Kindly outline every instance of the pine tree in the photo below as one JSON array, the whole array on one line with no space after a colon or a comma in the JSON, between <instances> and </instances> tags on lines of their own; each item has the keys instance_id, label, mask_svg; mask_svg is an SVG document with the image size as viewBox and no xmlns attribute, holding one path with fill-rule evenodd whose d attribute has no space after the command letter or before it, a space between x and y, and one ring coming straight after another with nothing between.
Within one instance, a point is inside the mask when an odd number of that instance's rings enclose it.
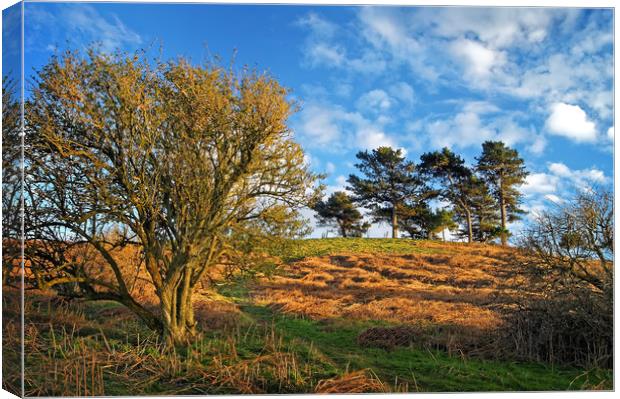
<instances>
[{"instance_id":1,"label":"pine tree","mask_svg":"<svg viewBox=\"0 0 620 399\"><path fill-rule=\"evenodd\" d=\"M406 160L400 149L395 150L389 147L380 147L370 152L366 151L360 152L356 155L360 161L356 166L365 177L350 175L348 180L349 188L354 194L353 200L363 206L372 210L376 220L389 220L392 227L392 238L398 238L399 214L407 201L415 203L424 199L428 194L428 189L416 171L415 163Z\"/></svg>"},{"instance_id":2,"label":"pine tree","mask_svg":"<svg viewBox=\"0 0 620 399\"><path fill-rule=\"evenodd\" d=\"M409 234L412 239L437 239L439 233L444 233L446 229L450 230L455 229L457 225L454 220L455 215L453 211L444 209L432 210L425 202L416 208L408 208L408 211L399 220L400 227ZM441 234L444 241L445 241L445 234Z\"/></svg>"},{"instance_id":3,"label":"pine tree","mask_svg":"<svg viewBox=\"0 0 620 399\"><path fill-rule=\"evenodd\" d=\"M492 194L498 204L500 215L501 229L500 236L502 245L506 245L509 233L507 229L507 223L519 219L523 211L518 207L521 195L516 186L523 184L526 178L529 173L525 170L524 161L520 157L516 150L506 146L502 141L486 141L482 146L482 153L478 159L477 169L489 186Z\"/></svg>"},{"instance_id":4,"label":"pine tree","mask_svg":"<svg viewBox=\"0 0 620 399\"><path fill-rule=\"evenodd\" d=\"M364 222L362 214L356 208L350 197L344 192L339 191L334 193L325 201L321 200L314 205L313 210L317 213L319 226L336 226L341 237L360 237L370 228L370 223Z\"/></svg>"},{"instance_id":5,"label":"pine tree","mask_svg":"<svg viewBox=\"0 0 620 399\"><path fill-rule=\"evenodd\" d=\"M432 213L431 218L429 229L431 235L436 235L440 233L442 234L442 240L445 241L445 230L452 230L458 227L458 226L454 219L456 214L453 211L445 209L437 209Z\"/></svg>"},{"instance_id":6,"label":"pine tree","mask_svg":"<svg viewBox=\"0 0 620 399\"><path fill-rule=\"evenodd\" d=\"M443 148L442 150L428 153L422 155L419 167L423 174L435 180L441 187L439 191L441 198L449 202L454 206L456 213L461 216L465 225L466 236L469 242L473 242L473 206L471 197L473 188L473 182L474 176L472 170L465 165L465 161L459 156L447 148Z\"/></svg>"},{"instance_id":7,"label":"pine tree","mask_svg":"<svg viewBox=\"0 0 620 399\"><path fill-rule=\"evenodd\" d=\"M399 227L409 235L413 239L425 239L429 238L429 230L432 211L427 203L423 202L416 206L408 205L402 206L399 213L400 217L398 221Z\"/></svg>"},{"instance_id":8,"label":"pine tree","mask_svg":"<svg viewBox=\"0 0 620 399\"><path fill-rule=\"evenodd\" d=\"M501 230L499 213L497 207L497 203L491 194L487 183L475 176L472 182L470 198L472 204L473 222L473 233L475 241L483 242L487 242L496 238L500 235Z\"/></svg>"}]
</instances>

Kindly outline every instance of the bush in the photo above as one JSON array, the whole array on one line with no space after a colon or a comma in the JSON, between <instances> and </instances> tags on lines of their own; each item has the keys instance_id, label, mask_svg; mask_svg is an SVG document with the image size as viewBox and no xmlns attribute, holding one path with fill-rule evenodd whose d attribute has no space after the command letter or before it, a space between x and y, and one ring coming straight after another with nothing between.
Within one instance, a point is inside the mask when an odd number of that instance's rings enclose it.
<instances>
[{"instance_id":1,"label":"bush","mask_svg":"<svg viewBox=\"0 0 620 399\"><path fill-rule=\"evenodd\" d=\"M555 209L538 215L535 222L521 239L522 255L517 263L527 278L522 280L532 285L527 290L538 294L520 299L518 309L507 321L509 325L508 349L521 357L531 360L573 364L589 367L611 367L613 363L613 193L603 190L587 190L578 194L574 200L566 202Z\"/></svg>"}]
</instances>

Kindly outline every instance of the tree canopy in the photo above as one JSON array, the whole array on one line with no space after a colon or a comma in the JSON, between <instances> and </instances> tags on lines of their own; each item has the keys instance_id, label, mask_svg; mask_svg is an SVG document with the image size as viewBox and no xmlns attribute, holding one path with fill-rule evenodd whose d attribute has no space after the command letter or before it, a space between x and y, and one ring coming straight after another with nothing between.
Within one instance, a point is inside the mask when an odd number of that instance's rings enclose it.
<instances>
[{"instance_id":1,"label":"tree canopy","mask_svg":"<svg viewBox=\"0 0 620 399\"><path fill-rule=\"evenodd\" d=\"M83 267L71 272L68 267L59 281L77 284L71 293L93 299L113 299L127 305L155 329L174 341L182 340L193 332L192 292L205 271L235 250L235 235L244 230L260 228L268 233L298 217L297 209L314 201L316 197L316 176L307 169L301 147L293 141L286 121L296 107L288 98L288 91L270 76L247 69L237 72L212 63L197 67L184 60L150 61L139 55L104 54L91 49L86 56L71 51L55 57L38 72L27 108L27 127L32 144L29 149L30 175L39 217L30 238L43 240L50 228L72 232L74 240L86 242L104 258L114 277L112 281L99 280ZM145 266L160 301L160 313L149 311L134 299L111 249L128 244L140 246ZM109 234L112 229L118 233L113 241Z\"/></svg>"},{"instance_id":2,"label":"tree canopy","mask_svg":"<svg viewBox=\"0 0 620 399\"><path fill-rule=\"evenodd\" d=\"M345 192L339 191L334 193L325 201L321 200L316 203L313 208L317 214L318 218L318 224L321 226L336 226L339 234L343 237L360 237L370 228L370 223L364 221L363 216L356 208L350 197Z\"/></svg>"},{"instance_id":3,"label":"tree canopy","mask_svg":"<svg viewBox=\"0 0 620 399\"><path fill-rule=\"evenodd\" d=\"M400 227L409 234L412 239L436 239L439 234L442 233L442 237L445 241L445 230L455 230L458 226L454 220L455 216L453 211L445 209L431 209L427 203L424 202L414 208L409 208L399 220Z\"/></svg>"},{"instance_id":4,"label":"tree canopy","mask_svg":"<svg viewBox=\"0 0 620 399\"><path fill-rule=\"evenodd\" d=\"M474 184L473 180L474 178L472 170L465 165L465 161L449 149L444 147L441 151L430 152L422 155L419 169L427 176L437 181L441 188L439 191L442 198L452 204L458 211L465 221L466 235L469 243L473 241L473 227L472 214L474 205L471 193Z\"/></svg>"},{"instance_id":5,"label":"tree canopy","mask_svg":"<svg viewBox=\"0 0 620 399\"><path fill-rule=\"evenodd\" d=\"M356 156L360 162L356 166L364 176L350 175L348 180L349 188L354 194L353 199L359 204L372 210L377 220L389 220L392 228L392 238L398 238L398 221L399 213L404 210L406 201L415 202L424 198L427 194L427 187L416 172L416 167L414 163L406 160L400 149L393 149L389 147L380 147L371 151L361 151Z\"/></svg>"},{"instance_id":6,"label":"tree canopy","mask_svg":"<svg viewBox=\"0 0 620 399\"><path fill-rule=\"evenodd\" d=\"M482 146L482 153L478 159L477 169L490 187L491 191L497 202L500 210L500 215L501 229L500 236L502 244L506 246L508 234L507 222L518 220L523 212L519 207L521 194L516 187L524 183L529 172L526 171L523 159L520 158L517 150L507 147L502 141L485 141Z\"/></svg>"}]
</instances>

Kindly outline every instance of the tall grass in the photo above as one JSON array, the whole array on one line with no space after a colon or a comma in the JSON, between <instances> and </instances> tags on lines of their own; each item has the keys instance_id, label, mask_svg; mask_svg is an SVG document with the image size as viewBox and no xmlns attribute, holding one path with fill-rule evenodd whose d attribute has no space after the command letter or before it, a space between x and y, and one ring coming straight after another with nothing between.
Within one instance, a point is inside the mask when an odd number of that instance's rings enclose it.
<instances>
[{"instance_id":1,"label":"tall grass","mask_svg":"<svg viewBox=\"0 0 620 399\"><path fill-rule=\"evenodd\" d=\"M121 338L111 322L90 320L81 304L54 303L49 297L37 297L27 301L27 321L25 335L26 364L25 383L25 396L82 396L163 394L168 395L191 394L211 394L308 393L330 388L345 392L371 392L389 390L388 386L366 370L353 371L352 376L338 371L315 356L313 350L301 351L286 340L269 324L253 324L242 328L235 326L197 337L195 343L187 347L170 347L163 344L156 335L141 329L137 321L126 321L128 329L134 333ZM5 368L5 376L11 381L19 381L19 368ZM4 334L4 346L19 338L17 334ZM8 306L17 304L9 300Z\"/></svg>"}]
</instances>

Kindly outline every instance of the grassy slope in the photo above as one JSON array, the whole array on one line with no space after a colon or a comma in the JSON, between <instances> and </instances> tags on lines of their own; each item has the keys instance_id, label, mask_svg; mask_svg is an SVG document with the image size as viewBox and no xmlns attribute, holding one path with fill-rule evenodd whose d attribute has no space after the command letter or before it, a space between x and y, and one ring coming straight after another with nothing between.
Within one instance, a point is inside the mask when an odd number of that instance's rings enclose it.
<instances>
[{"instance_id":1,"label":"grassy slope","mask_svg":"<svg viewBox=\"0 0 620 399\"><path fill-rule=\"evenodd\" d=\"M599 385L603 380L603 387L610 388L611 372L598 370L588 371L572 368L555 367L543 364L476 360L448 355L444 352L409 348L398 348L388 351L381 349L360 347L356 343L356 336L368 327L387 324L379 322L364 322L341 319L324 322L278 314L265 307L245 304L242 308L258 322L273 324L286 339L311 345L332 361L338 371L342 372L346 369L370 369L384 381L391 383L405 382L411 391L415 390L436 392L453 391L503 391L587 389ZM291 241L284 246L273 251L273 254L290 261L309 257L348 253L361 254L457 254L462 244L396 239L353 239L335 238L331 239L314 239ZM243 283L231 286L221 291L243 304L248 299ZM485 249L485 245L479 245L480 249Z\"/></svg>"},{"instance_id":2,"label":"grassy slope","mask_svg":"<svg viewBox=\"0 0 620 399\"><path fill-rule=\"evenodd\" d=\"M433 242L402 239L358 238L330 238L328 239L317 239L291 240L286 242L279 246L272 249L272 254L280 257L286 261L291 261L313 256L319 256L344 253L366 253L373 254L377 253L396 254L427 253L425 254L442 253L450 253L458 251L459 243L449 244L440 244Z\"/></svg>"},{"instance_id":3,"label":"grassy slope","mask_svg":"<svg viewBox=\"0 0 620 399\"><path fill-rule=\"evenodd\" d=\"M406 384L408 391L447 392L462 391L542 391L588 388L599 384L601 380L610 377L607 373L596 371L584 374L583 370L568 368L555 368L542 364L488 361L449 356L445 352L424 350L413 348L398 348L388 351L376 348L361 348L356 343L356 336L373 323L357 323L340 320L327 326L311 320L273 315L273 321L277 331L289 340L303 343L307 347L311 345L318 352L332 361L336 371L342 373L346 370L369 369L383 381L392 384ZM268 320L271 315L263 308L245 309L249 312L255 314L259 320Z\"/></svg>"},{"instance_id":4,"label":"grassy slope","mask_svg":"<svg viewBox=\"0 0 620 399\"><path fill-rule=\"evenodd\" d=\"M383 383L382 390L403 391L502 391L588 389L594 387L611 389L611 371L590 371L539 364L480 360L449 355L445 352L412 347L388 350L359 347L356 342L357 334L369 327L388 323L345 319L316 320L278 312L272 308L254 302L250 293L253 285L251 281L238 280L218 287L223 300L237 304L241 311L235 326L210 330L190 348L181 350L173 355L163 354L153 346L157 339L121 307L113 302L87 303L79 306L77 312L68 307L56 308L47 299L29 308L26 339L27 387L33 395L86 395L91 393L110 395L234 393L267 392L278 393L313 392L319 381L345 375L354 370L369 369L368 374L377 376ZM347 253L432 254L458 253L459 246L406 240L329 239L294 241L273 251L288 260L311 256Z\"/></svg>"}]
</instances>

